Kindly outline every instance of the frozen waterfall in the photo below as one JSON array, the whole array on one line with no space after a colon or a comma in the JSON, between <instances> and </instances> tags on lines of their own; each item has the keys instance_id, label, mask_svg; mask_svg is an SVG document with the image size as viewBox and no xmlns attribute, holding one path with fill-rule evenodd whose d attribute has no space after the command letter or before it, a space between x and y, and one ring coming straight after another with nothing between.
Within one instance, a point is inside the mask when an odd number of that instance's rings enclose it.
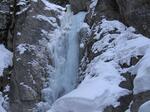
<instances>
[{"instance_id":1,"label":"frozen waterfall","mask_svg":"<svg viewBox=\"0 0 150 112\"><path fill-rule=\"evenodd\" d=\"M78 33L81 27L85 17L86 12L81 12L75 15L74 16L69 5L67 5L67 10L62 18L61 23L61 25L58 32L61 32L61 34L56 34L57 38L59 35L59 38L57 44L53 50L53 54L55 70L53 77L50 82L51 90L52 93L54 98L53 100L55 101L58 98L74 89L76 85L78 73L79 55L79 48Z\"/></svg>"}]
</instances>

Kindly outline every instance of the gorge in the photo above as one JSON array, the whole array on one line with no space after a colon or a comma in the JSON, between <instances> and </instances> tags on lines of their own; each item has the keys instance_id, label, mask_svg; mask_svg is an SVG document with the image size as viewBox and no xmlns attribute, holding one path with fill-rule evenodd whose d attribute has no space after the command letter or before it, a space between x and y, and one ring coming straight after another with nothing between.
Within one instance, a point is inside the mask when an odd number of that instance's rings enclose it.
<instances>
[{"instance_id":1,"label":"gorge","mask_svg":"<svg viewBox=\"0 0 150 112\"><path fill-rule=\"evenodd\" d=\"M149 41L150 33L150 4L149 0L67 0L1 0L0 3L0 112L149 112L150 102L150 69L150 39Z\"/></svg>"}]
</instances>

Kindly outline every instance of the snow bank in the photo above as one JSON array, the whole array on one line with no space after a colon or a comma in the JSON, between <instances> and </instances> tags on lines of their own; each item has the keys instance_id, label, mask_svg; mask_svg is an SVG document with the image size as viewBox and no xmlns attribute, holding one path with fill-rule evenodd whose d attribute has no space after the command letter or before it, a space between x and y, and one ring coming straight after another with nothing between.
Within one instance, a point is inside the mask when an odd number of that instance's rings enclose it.
<instances>
[{"instance_id":1,"label":"snow bank","mask_svg":"<svg viewBox=\"0 0 150 112\"><path fill-rule=\"evenodd\" d=\"M3 44L0 44L0 76L4 75L3 74L3 70L6 68L10 66L12 66L12 59L13 55L12 52L11 52L5 48Z\"/></svg>"},{"instance_id":2,"label":"snow bank","mask_svg":"<svg viewBox=\"0 0 150 112\"><path fill-rule=\"evenodd\" d=\"M88 67L87 70L88 70L86 76L87 76L79 86L79 87L70 93L57 100L54 104L52 108L52 112L101 112L107 106L112 105L115 107L119 105L119 102L117 101L119 97L129 93L129 91L121 88L118 86L123 79L123 77L121 77L118 71L114 68L113 64L108 62L108 63L102 61L96 58L97 59L94 59Z\"/></svg>"},{"instance_id":3,"label":"snow bank","mask_svg":"<svg viewBox=\"0 0 150 112\"><path fill-rule=\"evenodd\" d=\"M133 66L130 70L133 74L137 74L137 75L134 81L134 94L135 94L148 90L150 90L150 81L149 83L150 77L150 70L149 72L150 64L146 62L149 62L150 60L150 40L142 35L140 34L135 34L134 31L135 31L134 28L130 27L127 27L118 21L114 20L115 21L108 21L104 19L101 24L100 27L102 29L100 33L98 33L96 32L95 40L96 38L98 41L94 43L93 47L92 45L92 51L95 53L99 53L97 52L103 51L101 55L97 57L99 57L102 60L106 61L110 61L112 60L119 64L123 64L125 63L128 65L132 64L130 62L132 57L143 56L144 56L134 68ZM119 33L117 34L118 33L113 34L107 33L110 31L115 31ZM99 38L102 36L100 35L104 35L104 37L103 38L99 40ZM123 70L122 68L122 72L124 72Z\"/></svg>"},{"instance_id":4,"label":"snow bank","mask_svg":"<svg viewBox=\"0 0 150 112\"><path fill-rule=\"evenodd\" d=\"M150 110L150 100L141 105L138 112L149 112Z\"/></svg>"}]
</instances>

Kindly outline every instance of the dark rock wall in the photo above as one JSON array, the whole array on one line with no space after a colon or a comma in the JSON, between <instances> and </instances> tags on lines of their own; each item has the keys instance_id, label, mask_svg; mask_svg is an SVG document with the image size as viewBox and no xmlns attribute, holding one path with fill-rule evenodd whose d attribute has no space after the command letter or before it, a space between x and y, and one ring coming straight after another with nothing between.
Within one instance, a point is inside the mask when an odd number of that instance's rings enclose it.
<instances>
[{"instance_id":1,"label":"dark rock wall","mask_svg":"<svg viewBox=\"0 0 150 112\"><path fill-rule=\"evenodd\" d=\"M64 5L69 4L69 0L49 0L50 2L61 6L66 6Z\"/></svg>"},{"instance_id":2,"label":"dark rock wall","mask_svg":"<svg viewBox=\"0 0 150 112\"><path fill-rule=\"evenodd\" d=\"M85 22L88 23L92 31L90 38L87 35L86 45L84 50L84 54L83 59L81 63L80 70L80 78L82 79L84 78L84 74L83 74L87 64L88 63L96 56L101 54L102 53L94 54L92 53L91 48L95 41L93 38L94 36L94 29L97 24L101 22L101 21L104 17L110 20L112 20L116 19L121 21L128 26L134 26L138 33L142 33L144 35L148 37L150 37L150 1L148 0L99 0L94 8L90 8L89 4L87 3L93 3L89 1L84 1L83 5L81 0L70 0L72 7L73 11L76 13L80 11L88 11L87 15L86 16ZM145 91L147 92L140 93L136 95L135 96L132 92L130 95L121 97L118 101L122 104L119 107L115 108L112 106L107 107L104 111L107 112L123 112L128 108L131 101L133 101L131 105L131 112L138 112L139 107L145 102L149 100L150 100L150 96L149 91ZM132 91L133 89L133 81L135 76L131 77L130 73L121 74L126 78L126 82L121 82L120 85L121 87L126 88ZM138 56L140 57L137 59L133 57L131 60L130 66L134 65L140 60L142 56ZM124 65L120 65L124 68L129 67L129 66ZM82 33L82 34L86 34L87 32ZM116 33L114 32L109 32L112 33Z\"/></svg>"},{"instance_id":3,"label":"dark rock wall","mask_svg":"<svg viewBox=\"0 0 150 112\"><path fill-rule=\"evenodd\" d=\"M70 3L72 7L72 9L74 13L78 13L80 11L87 11L89 8L90 2L92 1L88 0L69 0Z\"/></svg>"},{"instance_id":4,"label":"dark rock wall","mask_svg":"<svg viewBox=\"0 0 150 112\"><path fill-rule=\"evenodd\" d=\"M92 3L88 0L84 1L85 0L70 0L70 2L72 6L73 11L76 13L80 11L89 11L91 12L87 14L87 18L86 20L89 25L92 25L93 22L100 21L103 15L104 16L109 19L118 19L122 21L124 23L129 26L132 26L136 28L139 32L140 33L144 34L144 35L149 37L150 35L150 1L148 0L98 0L97 6L96 4L94 11L94 15L92 12L89 6L89 3Z\"/></svg>"},{"instance_id":5,"label":"dark rock wall","mask_svg":"<svg viewBox=\"0 0 150 112\"><path fill-rule=\"evenodd\" d=\"M1 1L0 4L0 43L5 43L3 44L7 45L8 35L9 29L11 22L11 16L12 18L11 9L12 1L11 0L9 1Z\"/></svg>"}]
</instances>

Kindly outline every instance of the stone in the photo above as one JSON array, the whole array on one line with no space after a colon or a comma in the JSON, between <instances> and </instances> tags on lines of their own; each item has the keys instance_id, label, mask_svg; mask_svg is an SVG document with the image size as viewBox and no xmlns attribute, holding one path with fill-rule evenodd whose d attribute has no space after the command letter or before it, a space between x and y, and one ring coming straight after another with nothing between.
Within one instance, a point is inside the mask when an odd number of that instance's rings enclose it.
<instances>
[{"instance_id":1,"label":"stone","mask_svg":"<svg viewBox=\"0 0 150 112\"><path fill-rule=\"evenodd\" d=\"M22 12L18 9L17 14L15 20L14 37L13 35L14 42L13 40L14 60L14 64L13 73L11 77L10 88L10 108L11 112L32 112L32 109L36 107L36 104L43 100L41 93L41 91L44 87L44 84L48 75L48 65L51 65L51 59L48 52L47 47L48 37L41 32L43 31L48 32L53 31L56 27L51 24L43 19L39 19L38 20L37 15L41 15L56 18L56 24L59 25L59 21L58 16L61 13L54 10L45 10L45 4L41 1L37 1L39 2L30 2L30 4L25 5L26 10Z\"/></svg>"},{"instance_id":2,"label":"stone","mask_svg":"<svg viewBox=\"0 0 150 112\"><path fill-rule=\"evenodd\" d=\"M71 0L69 1L71 5L71 7L72 9L75 14L79 12L80 11L86 11L90 8L89 7L91 0Z\"/></svg>"},{"instance_id":3,"label":"stone","mask_svg":"<svg viewBox=\"0 0 150 112\"><path fill-rule=\"evenodd\" d=\"M7 39L7 34L9 29L9 25L11 21L10 17L11 18L9 11L10 12L9 4L10 6L9 2L0 2L0 41L1 43L5 43L6 45L7 41L6 43Z\"/></svg>"}]
</instances>

